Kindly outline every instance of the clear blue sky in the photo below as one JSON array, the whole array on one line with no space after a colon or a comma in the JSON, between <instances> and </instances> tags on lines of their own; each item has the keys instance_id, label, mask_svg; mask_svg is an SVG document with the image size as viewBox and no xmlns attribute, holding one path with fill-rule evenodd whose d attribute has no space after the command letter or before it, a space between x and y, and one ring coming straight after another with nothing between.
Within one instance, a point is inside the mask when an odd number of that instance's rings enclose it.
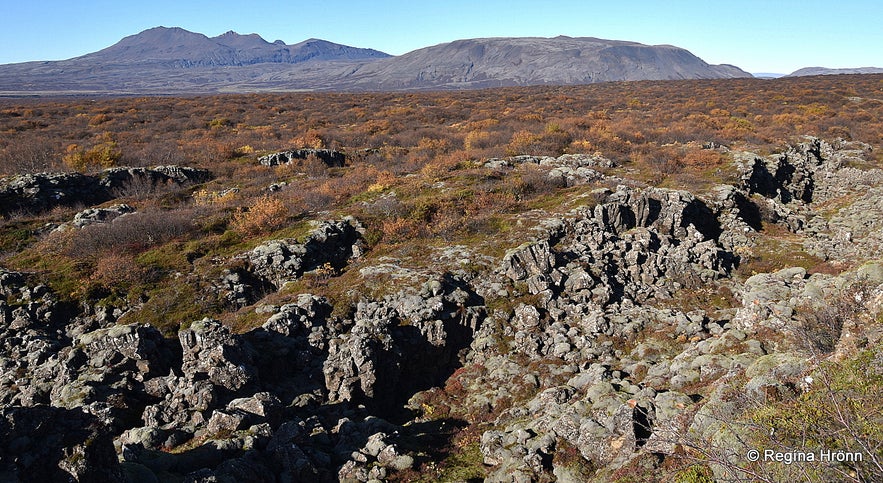
<instances>
[{"instance_id":1,"label":"clear blue sky","mask_svg":"<svg viewBox=\"0 0 883 483\"><path fill-rule=\"evenodd\" d=\"M819 0L608 0L600 1L588 0L453 0L426 2L415 0L362 1L328 0L299 1L145 0L0 0L0 63L65 59L102 49L125 37L155 26L179 27L213 36L232 30L245 34L257 33L270 42L279 39L291 44L313 37L354 46L373 48L397 55L422 47L464 38L503 36L588 36L653 44L671 44L687 49L710 63L731 63L751 72L789 72L805 66L844 67L883 66L883 0L841 0L833 3Z\"/></svg>"}]
</instances>

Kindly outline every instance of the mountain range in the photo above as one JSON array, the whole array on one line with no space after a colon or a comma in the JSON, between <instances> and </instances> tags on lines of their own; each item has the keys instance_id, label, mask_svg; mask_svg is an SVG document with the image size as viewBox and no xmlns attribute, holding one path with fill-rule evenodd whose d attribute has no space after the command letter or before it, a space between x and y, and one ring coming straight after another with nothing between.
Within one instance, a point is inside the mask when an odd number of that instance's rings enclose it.
<instances>
[{"instance_id":1,"label":"mountain range","mask_svg":"<svg viewBox=\"0 0 883 483\"><path fill-rule=\"evenodd\" d=\"M318 90L376 90L455 89L548 84L582 84L598 82L652 80L751 77L748 73L732 65L710 65L683 48L667 45L650 46L632 42L559 36L554 38L492 38L460 40L420 49L395 57L377 50L352 47L313 38L290 46L281 41L268 42L256 34L242 35L231 31L213 38L179 28L156 27L128 37L105 49L68 60L0 65L0 93L7 95L60 94L154 94Z\"/></svg>"}]
</instances>

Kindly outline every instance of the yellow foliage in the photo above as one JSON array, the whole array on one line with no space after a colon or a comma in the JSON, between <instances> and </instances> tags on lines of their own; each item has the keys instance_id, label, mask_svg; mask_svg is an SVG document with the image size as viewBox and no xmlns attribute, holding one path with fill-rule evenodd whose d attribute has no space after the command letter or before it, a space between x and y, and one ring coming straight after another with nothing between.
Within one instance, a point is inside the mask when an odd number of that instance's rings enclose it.
<instances>
[{"instance_id":1,"label":"yellow foliage","mask_svg":"<svg viewBox=\"0 0 883 483\"><path fill-rule=\"evenodd\" d=\"M587 153L595 151L595 146L589 141L584 139L572 141L571 145L572 149L570 150L573 152L583 153Z\"/></svg>"},{"instance_id":2,"label":"yellow foliage","mask_svg":"<svg viewBox=\"0 0 883 483\"><path fill-rule=\"evenodd\" d=\"M488 141L491 135L487 132L478 130L468 132L464 139L464 149L480 149L488 147Z\"/></svg>"},{"instance_id":3,"label":"yellow foliage","mask_svg":"<svg viewBox=\"0 0 883 483\"><path fill-rule=\"evenodd\" d=\"M205 189L201 189L192 194L195 204L202 206L225 203L235 199L238 189L230 189L222 191L210 191Z\"/></svg>"},{"instance_id":4,"label":"yellow foliage","mask_svg":"<svg viewBox=\"0 0 883 483\"><path fill-rule=\"evenodd\" d=\"M97 126L104 123L109 122L110 118L107 114L99 113L91 118L88 124L91 126Z\"/></svg>"},{"instance_id":5,"label":"yellow foliage","mask_svg":"<svg viewBox=\"0 0 883 483\"><path fill-rule=\"evenodd\" d=\"M509 144L506 149L507 154L512 155L521 154L525 154L527 149L539 139L540 137L526 130L522 130L513 134Z\"/></svg>"},{"instance_id":6,"label":"yellow foliage","mask_svg":"<svg viewBox=\"0 0 883 483\"><path fill-rule=\"evenodd\" d=\"M386 189L389 186L379 183L374 183L369 186L367 190L370 193L375 193L380 192Z\"/></svg>"},{"instance_id":7,"label":"yellow foliage","mask_svg":"<svg viewBox=\"0 0 883 483\"><path fill-rule=\"evenodd\" d=\"M506 153L509 155L529 154L534 155L559 155L563 153L565 148L571 143L572 139L569 133L561 129L560 125L553 123L549 123L545 128L543 132L538 134L533 133L527 130L522 130L514 133L509 143L506 148Z\"/></svg>"},{"instance_id":8,"label":"yellow foliage","mask_svg":"<svg viewBox=\"0 0 883 483\"><path fill-rule=\"evenodd\" d=\"M326 142L319 132L319 131L310 128L307 132L293 139L293 144L299 147L315 149L324 149L326 146Z\"/></svg>"},{"instance_id":9,"label":"yellow foliage","mask_svg":"<svg viewBox=\"0 0 883 483\"><path fill-rule=\"evenodd\" d=\"M117 144L108 132L99 137L100 142L89 148L83 148L76 144L67 145L66 152L62 159L65 165L74 170L79 171L85 171L90 168L109 168L116 165L122 154Z\"/></svg>"},{"instance_id":10,"label":"yellow foliage","mask_svg":"<svg viewBox=\"0 0 883 483\"><path fill-rule=\"evenodd\" d=\"M390 187L394 183L395 179L395 175L389 171L383 170L385 171L379 171L377 174L375 183L369 185L367 191L370 193L375 193L383 191Z\"/></svg>"},{"instance_id":11,"label":"yellow foliage","mask_svg":"<svg viewBox=\"0 0 883 483\"><path fill-rule=\"evenodd\" d=\"M269 232L283 227L287 222L289 211L288 207L281 200L265 195L256 200L252 206L247 210L243 210L235 214L231 223L234 230L250 235L254 235Z\"/></svg>"},{"instance_id":12,"label":"yellow foliage","mask_svg":"<svg viewBox=\"0 0 883 483\"><path fill-rule=\"evenodd\" d=\"M418 142L417 149L434 151L437 152L446 152L450 147L450 142L445 139L437 139L433 138L423 137Z\"/></svg>"}]
</instances>

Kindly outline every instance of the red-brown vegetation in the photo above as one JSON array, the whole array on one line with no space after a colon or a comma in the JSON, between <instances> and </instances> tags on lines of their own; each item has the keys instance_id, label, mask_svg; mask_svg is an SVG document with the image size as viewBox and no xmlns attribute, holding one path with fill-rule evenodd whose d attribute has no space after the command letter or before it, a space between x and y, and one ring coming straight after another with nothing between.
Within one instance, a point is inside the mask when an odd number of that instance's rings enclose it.
<instances>
[{"instance_id":1,"label":"red-brown vegetation","mask_svg":"<svg viewBox=\"0 0 883 483\"><path fill-rule=\"evenodd\" d=\"M481 243L503 250L499 237L514 229L512 215L556 203L571 189L549 180L544 168L529 163L502 171L482 167L487 158L514 155L598 154L618 162L620 174L654 184L689 188L727 181L731 157L722 146L768 154L807 135L858 140L871 144L876 154L883 143L883 75L852 75L770 80L748 79L617 83L562 87L547 86L455 92L397 93L306 93L86 99L0 99L0 175L69 170L92 172L114 165L143 166L178 164L210 169L216 180L190 188L130 185L114 194L140 211L115 223L90 227L54 241L61 249L46 253L36 231L43 223L69 221L72 211L35 215L11 214L0 240L0 246L17 248L4 254L12 267L71 267L55 285L93 284L138 286L150 292L166 276L182 269L215 270L208 259L246 249L268 235L297 236L296 221L353 214L363 223L371 250L407 250L428 243ZM258 155L291 148L327 148L342 151L348 159L345 167L330 167L314 156L285 166L267 167L256 163ZM168 268L147 271L133 269L132 260L140 255ZM198 246L187 256L165 247L183 240ZM96 266L96 257L118 253Z\"/></svg>"}]
</instances>

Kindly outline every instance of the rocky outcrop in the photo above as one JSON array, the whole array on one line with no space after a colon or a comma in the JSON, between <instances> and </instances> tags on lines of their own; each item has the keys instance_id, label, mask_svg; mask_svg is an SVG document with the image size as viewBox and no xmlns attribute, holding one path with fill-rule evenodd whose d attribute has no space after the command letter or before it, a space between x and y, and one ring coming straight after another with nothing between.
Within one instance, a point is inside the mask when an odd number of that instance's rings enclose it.
<instances>
[{"instance_id":1,"label":"rocky outcrop","mask_svg":"<svg viewBox=\"0 0 883 483\"><path fill-rule=\"evenodd\" d=\"M524 281L530 293L540 295L543 305L556 318L564 316L568 304L583 306L589 302L601 307L624 300L641 301L654 297L666 297L682 287L704 283L727 275L736 261L735 256L717 242L723 230L707 205L686 192L655 189L639 190L621 186L617 190L597 193L602 202L591 209L581 208L571 213L562 232L548 239L528 244L510 252L503 259L503 271L512 281ZM556 238L560 238L554 250L550 248Z\"/></svg>"},{"instance_id":2,"label":"rocky outcrop","mask_svg":"<svg viewBox=\"0 0 883 483\"><path fill-rule=\"evenodd\" d=\"M315 157L329 167L341 167L345 165L346 158L344 154L335 150L325 149L305 149L307 148L277 152L269 154L258 158L259 163L266 166L274 166L294 163L299 160L305 160L311 156Z\"/></svg>"},{"instance_id":3,"label":"rocky outcrop","mask_svg":"<svg viewBox=\"0 0 883 483\"><path fill-rule=\"evenodd\" d=\"M78 204L93 205L107 201L111 198L105 189L99 189L99 181L94 177L76 173L39 173L33 174L20 175L0 180L0 214L6 216L21 210L38 212L48 210L55 206L70 206Z\"/></svg>"},{"instance_id":4,"label":"rocky outcrop","mask_svg":"<svg viewBox=\"0 0 883 483\"><path fill-rule=\"evenodd\" d=\"M763 198L753 203L759 218L785 227L794 232L808 235L805 244L808 251L826 260L839 260L874 257L883 247L881 236L880 186L883 181L883 169L859 169L871 148L866 144L839 140L833 143L810 137L806 142L788 148L784 153L763 158L749 155L743 157L741 190L746 196L757 195ZM831 216L821 216L813 207L848 196L857 197L854 201L837 208Z\"/></svg>"},{"instance_id":5,"label":"rocky outcrop","mask_svg":"<svg viewBox=\"0 0 883 483\"><path fill-rule=\"evenodd\" d=\"M210 319L204 319L179 332L178 336L183 350L183 359L181 369L185 377L195 380L208 380L217 388L235 393L248 385L256 383L258 374L252 363L254 350L245 341L232 335L227 328L218 322Z\"/></svg>"},{"instance_id":6,"label":"rocky outcrop","mask_svg":"<svg viewBox=\"0 0 883 483\"><path fill-rule=\"evenodd\" d=\"M83 228L91 225L110 222L123 215L135 212L135 209L126 204L119 204L101 208L90 208L77 213L74 217L71 222L58 225L49 225L54 226L53 231L63 231L72 228Z\"/></svg>"},{"instance_id":7,"label":"rocky outcrop","mask_svg":"<svg viewBox=\"0 0 883 483\"><path fill-rule=\"evenodd\" d=\"M167 166L157 166L153 168L138 168L120 167L104 170L97 175L100 186L106 189L112 194L124 193L128 190L149 190L168 185L181 185L201 183L211 180L213 176L209 171L202 169L172 165Z\"/></svg>"},{"instance_id":8,"label":"rocky outcrop","mask_svg":"<svg viewBox=\"0 0 883 483\"><path fill-rule=\"evenodd\" d=\"M620 183L628 182L624 179L606 175L599 171L617 166L613 161L598 154L565 154L558 157L544 156L519 155L506 158L488 158L483 165L488 168L497 169L511 168L521 164L535 164L547 170L546 177L549 183L558 186L571 186L598 182L603 180ZM629 182L633 185L640 183Z\"/></svg>"},{"instance_id":9,"label":"rocky outcrop","mask_svg":"<svg viewBox=\"0 0 883 483\"><path fill-rule=\"evenodd\" d=\"M145 194L160 187L181 185L204 182L212 178L211 173L206 170L176 166L158 166L154 168L111 168L94 175L86 175L78 173L42 173L21 175L0 179L0 215L7 216L18 211L39 212L45 211L57 206L96 205L133 192L141 192Z\"/></svg>"},{"instance_id":10,"label":"rocky outcrop","mask_svg":"<svg viewBox=\"0 0 883 483\"><path fill-rule=\"evenodd\" d=\"M10 293L9 302L0 302L1 335L0 358L4 374L0 381L0 400L5 405L33 407L46 404L61 408L82 409L110 428L121 430L140 414L150 397L144 393L143 382L151 377L168 372L173 362L173 354L161 334L154 328L139 324L113 326L113 319L75 314L71 307L59 303L51 292L42 286L29 287L22 277L14 272L3 272L3 289Z\"/></svg>"},{"instance_id":11,"label":"rocky outcrop","mask_svg":"<svg viewBox=\"0 0 883 483\"><path fill-rule=\"evenodd\" d=\"M343 269L351 259L359 258L363 252L362 227L354 218L349 217L342 220L318 222L302 242L292 239L270 240L237 257L245 264L244 268L228 270L221 282L221 289L229 301L236 305L248 305L258 299L261 294L269 290L279 290L286 282L297 280L306 272L320 269L330 275Z\"/></svg>"},{"instance_id":12,"label":"rocky outcrop","mask_svg":"<svg viewBox=\"0 0 883 483\"><path fill-rule=\"evenodd\" d=\"M357 305L352 330L329 341L329 352L323 369L329 401L352 401L370 404L379 409L397 407L413 393L442 383L459 365L458 352L469 345L484 316L481 298L453 276L425 284L422 294L401 293L376 302L362 302Z\"/></svg>"},{"instance_id":13,"label":"rocky outcrop","mask_svg":"<svg viewBox=\"0 0 883 483\"><path fill-rule=\"evenodd\" d=\"M809 218L803 230L810 235L804 244L807 250L823 259L835 261L872 259L878 257L883 247L883 205L879 202L883 194L883 179L881 182L867 188L859 187L854 191L856 198L854 202L839 208L826 219L819 216Z\"/></svg>"},{"instance_id":14,"label":"rocky outcrop","mask_svg":"<svg viewBox=\"0 0 883 483\"><path fill-rule=\"evenodd\" d=\"M414 465L414 458L405 454L400 454L396 444L389 442L389 435L379 432L371 435L363 448L352 454L352 458L343 465L337 475L340 481L362 481L381 480L386 478L389 471L401 471L409 469Z\"/></svg>"},{"instance_id":15,"label":"rocky outcrop","mask_svg":"<svg viewBox=\"0 0 883 483\"><path fill-rule=\"evenodd\" d=\"M523 246L509 252L504 256L503 261L506 275L513 280L517 281L524 280L529 278L548 274L555 265L555 256L550 250L548 241L542 241Z\"/></svg>"},{"instance_id":16,"label":"rocky outcrop","mask_svg":"<svg viewBox=\"0 0 883 483\"><path fill-rule=\"evenodd\" d=\"M722 421L733 421L756 401L787 396L811 383L801 379L810 366L808 352L839 350L853 338L865 312L880 313L862 287L868 283L880 290L874 267L835 277L797 267L753 275L740 284L728 280L742 253L752 255L757 232L774 223L804 235L808 247L854 260L866 259L881 247L874 227L882 217L869 200L877 199L878 170L854 170L845 164L860 164L862 151L853 144L834 145L813 140L766 159L751 158L740 186L716 186L708 203L686 192L621 187L599 195L596 207L569 212L563 229L508 253L500 271L525 291L540 297L537 303L515 305L501 327L487 324L474 339L468 378L458 378L466 393L449 408L454 414L473 415L502 410L491 429L483 434L480 447L485 464L491 467L487 481L539 481L552 475L591 474L603 481L644 454L674 454L680 444L727 444L735 453L747 451ZM735 308L717 312L658 310L648 305L677 295L682 289L701 290L706 287L733 287L738 300ZM824 222L814 204L845 197L851 201ZM829 242L830 227L850 223L857 240L841 237ZM695 392L699 388L719 387L707 401ZM664 338L637 339L635 335L649 332L669 334ZM716 476L725 477L731 469L711 465ZM559 456L579 451L577 462ZM523 398L513 406L508 399L516 394ZM421 392L412 401L425 401ZM509 387L505 394L492 388Z\"/></svg>"},{"instance_id":17,"label":"rocky outcrop","mask_svg":"<svg viewBox=\"0 0 883 483\"><path fill-rule=\"evenodd\" d=\"M49 402L49 393L53 390L56 371L51 362L58 360L60 351L71 343L70 338L65 332L65 318L70 316L66 309L46 286L40 285L32 286L26 283L25 277L21 274L0 269L0 294L5 295L0 300L0 363L3 369L0 379L0 401L5 405L31 406Z\"/></svg>"},{"instance_id":18,"label":"rocky outcrop","mask_svg":"<svg viewBox=\"0 0 883 483\"><path fill-rule=\"evenodd\" d=\"M120 480L118 473L151 475L161 479L171 474L195 479L229 477L253 479L260 475L287 474L293 477L330 481L348 469L347 460L399 472L414 466L414 459L396 446L394 435L403 428L355 412L361 403L378 412L393 412L411 393L442 383L460 364L460 352L469 345L484 316L482 301L462 279L442 275L415 291L406 291L379 301L359 303L351 321L332 316L332 306L325 299L302 293L294 303L262 310L269 315L262 326L244 334L235 334L217 320L199 320L180 330L177 339L166 339L154 328L141 324L116 325L113 318L67 312L46 287L29 285L24 275L0 270L0 308L3 375L0 379L0 396L9 425L0 428L12 443L0 456L2 474L23 475L31 463L14 455L35 454L71 473L76 481ZM44 435L50 444L39 450L19 434L44 430L24 429L31 408L34 414L67 414L65 424L57 424L58 436ZM191 452L173 457L160 452L189 441L207 441ZM111 439L124 462L118 466ZM73 464L82 461L90 463L87 469Z\"/></svg>"}]
</instances>

